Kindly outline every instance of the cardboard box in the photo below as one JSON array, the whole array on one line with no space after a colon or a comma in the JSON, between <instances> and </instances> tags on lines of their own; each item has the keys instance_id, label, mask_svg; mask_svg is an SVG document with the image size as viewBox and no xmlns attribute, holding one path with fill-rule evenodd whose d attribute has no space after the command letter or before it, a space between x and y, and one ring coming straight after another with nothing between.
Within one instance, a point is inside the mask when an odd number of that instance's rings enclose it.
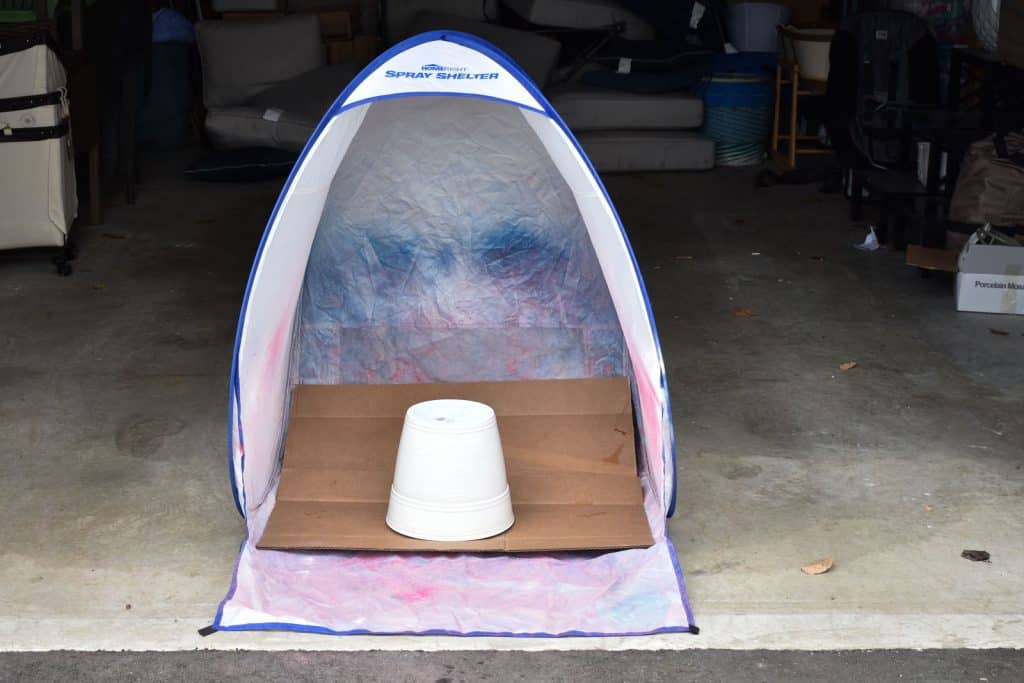
<instances>
[{"instance_id":1,"label":"cardboard box","mask_svg":"<svg viewBox=\"0 0 1024 683\"><path fill-rule=\"evenodd\" d=\"M380 37L371 35L355 35L353 38L353 58L357 65L361 68L367 65L375 59L381 52L381 41Z\"/></svg>"},{"instance_id":2,"label":"cardboard box","mask_svg":"<svg viewBox=\"0 0 1024 683\"><path fill-rule=\"evenodd\" d=\"M789 23L802 27L819 25L822 18L822 11L828 5L827 0L784 0L783 4L790 9L790 16Z\"/></svg>"},{"instance_id":3,"label":"cardboard box","mask_svg":"<svg viewBox=\"0 0 1024 683\"><path fill-rule=\"evenodd\" d=\"M333 38L349 39L353 36L351 16L349 12L345 11L324 11L318 13L321 35L324 39Z\"/></svg>"},{"instance_id":4,"label":"cardboard box","mask_svg":"<svg viewBox=\"0 0 1024 683\"><path fill-rule=\"evenodd\" d=\"M354 61L354 48L353 41L347 40L329 40L325 41L325 55L327 63L331 65Z\"/></svg>"},{"instance_id":5,"label":"cardboard box","mask_svg":"<svg viewBox=\"0 0 1024 683\"><path fill-rule=\"evenodd\" d=\"M379 53L380 39L374 36L355 35L351 40L326 38L324 46L325 56L328 64L337 64L347 62L354 62L358 68L366 67Z\"/></svg>"},{"instance_id":6,"label":"cardboard box","mask_svg":"<svg viewBox=\"0 0 1024 683\"><path fill-rule=\"evenodd\" d=\"M976 233L968 241L959 255L956 289L957 311L967 311L1012 314L1024 314L1024 247L1016 246L980 244Z\"/></svg>"},{"instance_id":7,"label":"cardboard box","mask_svg":"<svg viewBox=\"0 0 1024 683\"><path fill-rule=\"evenodd\" d=\"M958 311L1015 314L1024 314L1024 246L1015 246L979 243L979 237L976 232L967 241L961 250L928 248L917 245L908 245L906 261L909 265L931 270L957 273L956 282L956 302Z\"/></svg>"},{"instance_id":8,"label":"cardboard box","mask_svg":"<svg viewBox=\"0 0 1024 683\"><path fill-rule=\"evenodd\" d=\"M999 58L1015 66L1024 68L1024 0L1002 0L1000 10L998 41L997 53Z\"/></svg>"},{"instance_id":9,"label":"cardboard box","mask_svg":"<svg viewBox=\"0 0 1024 683\"><path fill-rule=\"evenodd\" d=\"M302 385L295 387L275 508L257 546L266 549L339 549L389 551L518 552L646 547L653 544L637 472L632 407L628 381L622 377L573 380L391 385ZM511 530L487 539L452 543L422 541L392 532L384 522L405 410L414 403L440 398L460 398L488 403L497 414L516 520Z\"/></svg>"}]
</instances>

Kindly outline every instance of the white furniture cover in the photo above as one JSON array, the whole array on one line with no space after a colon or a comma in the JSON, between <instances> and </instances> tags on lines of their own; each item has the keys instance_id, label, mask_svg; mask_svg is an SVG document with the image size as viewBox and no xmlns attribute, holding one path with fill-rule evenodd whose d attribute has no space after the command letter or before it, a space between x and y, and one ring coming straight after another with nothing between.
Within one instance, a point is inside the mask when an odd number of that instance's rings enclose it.
<instances>
[{"instance_id":1,"label":"white furniture cover","mask_svg":"<svg viewBox=\"0 0 1024 683\"><path fill-rule=\"evenodd\" d=\"M654 28L613 0L503 0L504 4L517 14L528 21L541 26L582 29L601 29L617 24L624 24L622 37L630 39L647 40L654 38Z\"/></svg>"},{"instance_id":2,"label":"white furniture cover","mask_svg":"<svg viewBox=\"0 0 1024 683\"><path fill-rule=\"evenodd\" d=\"M66 73L57 56L41 37L25 37L0 44L0 208L0 249L64 246L72 222L77 214L77 199L73 157L69 129L69 110L66 92Z\"/></svg>"},{"instance_id":3,"label":"white furniture cover","mask_svg":"<svg viewBox=\"0 0 1024 683\"><path fill-rule=\"evenodd\" d=\"M323 65L325 61L320 39L319 22L316 16L298 14L264 20L240 21L202 21L196 27L197 41L202 63L204 104L209 108L240 105L258 93Z\"/></svg>"},{"instance_id":4,"label":"white furniture cover","mask_svg":"<svg viewBox=\"0 0 1024 683\"><path fill-rule=\"evenodd\" d=\"M333 99L352 77L354 70L349 65L325 66L316 15L292 15L264 20L242 21L204 21L197 24L197 40L203 67L204 103L207 109L205 124L208 135L215 146L227 148L250 147L268 147L297 151L301 149Z\"/></svg>"},{"instance_id":5,"label":"white furniture cover","mask_svg":"<svg viewBox=\"0 0 1024 683\"><path fill-rule=\"evenodd\" d=\"M545 92L550 102L574 132L595 130L680 129L700 128L703 118L703 102L701 98L688 93L640 94L578 84L572 84L551 89Z\"/></svg>"},{"instance_id":6,"label":"white furniture cover","mask_svg":"<svg viewBox=\"0 0 1024 683\"><path fill-rule=\"evenodd\" d=\"M208 110L205 122L206 130L212 143L219 148L267 147L297 152L301 150L338 94L354 77L357 70L354 64L345 63L318 68L265 90L237 105L212 107Z\"/></svg>"},{"instance_id":7,"label":"white furniture cover","mask_svg":"<svg viewBox=\"0 0 1024 683\"><path fill-rule=\"evenodd\" d=\"M550 74L557 64L561 49L561 45L558 41L539 34L514 29L459 16L430 12L420 12L410 25L408 35L401 36L402 39L429 31L440 30L451 30L465 32L487 41L497 47L510 56L538 87L544 88L548 83Z\"/></svg>"},{"instance_id":8,"label":"white furniture cover","mask_svg":"<svg viewBox=\"0 0 1024 683\"><path fill-rule=\"evenodd\" d=\"M407 37L413 33L411 26L417 15L424 12L439 13L457 16L476 21L496 20L498 13L498 0L384 0L382 4L385 39L390 43L394 43Z\"/></svg>"},{"instance_id":9,"label":"white furniture cover","mask_svg":"<svg viewBox=\"0 0 1024 683\"><path fill-rule=\"evenodd\" d=\"M662 171L707 170L714 167L715 146L713 141L697 132L672 130L668 131L589 131L578 134L577 139L596 169L603 172L624 171Z\"/></svg>"},{"instance_id":10,"label":"white furniture cover","mask_svg":"<svg viewBox=\"0 0 1024 683\"><path fill-rule=\"evenodd\" d=\"M212 0L211 7L215 12L243 12L276 11L282 9L282 0Z\"/></svg>"}]
</instances>

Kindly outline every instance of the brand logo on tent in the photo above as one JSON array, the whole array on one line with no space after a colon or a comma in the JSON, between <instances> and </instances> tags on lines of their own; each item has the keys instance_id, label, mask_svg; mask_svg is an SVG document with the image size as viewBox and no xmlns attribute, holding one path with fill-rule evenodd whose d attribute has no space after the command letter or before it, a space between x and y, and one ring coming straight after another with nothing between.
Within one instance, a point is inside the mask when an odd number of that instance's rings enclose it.
<instances>
[{"instance_id":1,"label":"brand logo on tent","mask_svg":"<svg viewBox=\"0 0 1024 683\"><path fill-rule=\"evenodd\" d=\"M442 71L453 72L464 72L468 70L467 67L445 66L431 63L433 64L422 65L421 70L426 71L433 71L438 72Z\"/></svg>"},{"instance_id":2,"label":"brand logo on tent","mask_svg":"<svg viewBox=\"0 0 1024 683\"><path fill-rule=\"evenodd\" d=\"M444 65L429 63L421 66L419 71L386 70L384 74L385 78L408 79L460 80L493 80L499 77L499 72L470 72L468 67Z\"/></svg>"}]
</instances>

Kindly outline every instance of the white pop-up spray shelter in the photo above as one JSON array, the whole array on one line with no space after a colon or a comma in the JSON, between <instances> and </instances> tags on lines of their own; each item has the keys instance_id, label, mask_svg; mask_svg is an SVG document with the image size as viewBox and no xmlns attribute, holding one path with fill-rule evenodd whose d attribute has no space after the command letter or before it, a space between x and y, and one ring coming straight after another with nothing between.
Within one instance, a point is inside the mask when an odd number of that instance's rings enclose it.
<instances>
[{"instance_id":1,"label":"white pop-up spray shelter","mask_svg":"<svg viewBox=\"0 0 1024 683\"><path fill-rule=\"evenodd\" d=\"M417 633L472 635L613 635L695 630L665 520L674 507L675 469L671 414L662 360L651 309L624 230L602 184L568 129L531 81L502 52L472 36L443 30L410 38L379 57L358 76L332 106L309 141L272 214L252 270L239 323L231 381L230 468L235 497L248 527L231 586L213 625L216 630L285 629L336 634ZM639 472L654 546L613 552L506 555L272 551L255 547L274 506L291 393L295 385L585 378L613 375L630 377L637 425Z\"/></svg>"}]
</instances>

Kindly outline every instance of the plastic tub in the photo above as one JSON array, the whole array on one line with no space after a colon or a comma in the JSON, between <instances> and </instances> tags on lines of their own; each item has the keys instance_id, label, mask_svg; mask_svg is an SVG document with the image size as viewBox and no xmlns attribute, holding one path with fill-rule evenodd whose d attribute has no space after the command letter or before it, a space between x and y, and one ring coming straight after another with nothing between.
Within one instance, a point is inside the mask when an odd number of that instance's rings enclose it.
<instances>
[{"instance_id":1,"label":"plastic tub","mask_svg":"<svg viewBox=\"0 0 1024 683\"><path fill-rule=\"evenodd\" d=\"M790 9L780 4L757 2L740 2L729 6L729 32L732 44L741 52L777 52L777 26L789 22Z\"/></svg>"},{"instance_id":2,"label":"plastic tub","mask_svg":"<svg viewBox=\"0 0 1024 683\"><path fill-rule=\"evenodd\" d=\"M702 132L715 141L715 163L721 166L742 166L759 164L765 157L770 126L771 109L773 98L772 81L766 77L753 74L716 73L699 87L698 91L704 101L705 114Z\"/></svg>"},{"instance_id":3,"label":"plastic tub","mask_svg":"<svg viewBox=\"0 0 1024 683\"><path fill-rule=\"evenodd\" d=\"M473 401L442 399L415 404L407 411L400 440L386 521L390 528L403 535L433 541L466 541L490 537L505 531L514 524L514 519L502 448L494 410L487 405Z\"/></svg>"}]
</instances>

